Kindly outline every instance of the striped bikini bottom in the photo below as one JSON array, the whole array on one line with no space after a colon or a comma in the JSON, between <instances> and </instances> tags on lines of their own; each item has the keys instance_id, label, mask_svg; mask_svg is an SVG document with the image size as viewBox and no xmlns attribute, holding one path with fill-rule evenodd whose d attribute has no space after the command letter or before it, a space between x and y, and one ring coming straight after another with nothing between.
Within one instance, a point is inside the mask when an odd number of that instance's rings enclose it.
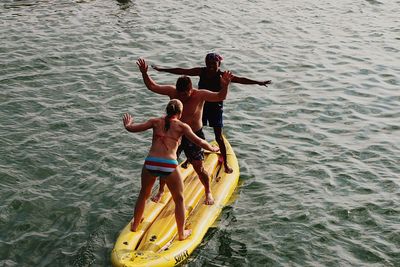
<instances>
[{"instance_id":1,"label":"striped bikini bottom","mask_svg":"<svg viewBox=\"0 0 400 267\"><path fill-rule=\"evenodd\" d=\"M168 159L156 157L152 157L148 156L149 157L146 157L144 165L147 170L153 175L158 177L165 177L172 173L176 168L178 165L178 161L173 159Z\"/></svg>"}]
</instances>

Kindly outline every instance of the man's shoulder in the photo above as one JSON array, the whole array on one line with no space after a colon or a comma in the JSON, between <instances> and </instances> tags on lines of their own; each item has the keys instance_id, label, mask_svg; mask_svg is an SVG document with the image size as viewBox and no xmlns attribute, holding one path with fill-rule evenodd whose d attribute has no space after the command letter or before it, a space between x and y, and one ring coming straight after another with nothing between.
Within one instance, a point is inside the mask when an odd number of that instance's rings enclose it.
<instances>
[{"instance_id":1,"label":"man's shoulder","mask_svg":"<svg viewBox=\"0 0 400 267\"><path fill-rule=\"evenodd\" d=\"M192 88L192 92L190 98L190 100L189 101L193 103L193 102L197 102L201 101L203 95L203 91L206 91L204 90L200 90L196 88Z\"/></svg>"},{"instance_id":2,"label":"man's shoulder","mask_svg":"<svg viewBox=\"0 0 400 267\"><path fill-rule=\"evenodd\" d=\"M192 88L192 97L197 97L202 95L203 91L204 91L206 90L202 89L201 90L197 88Z\"/></svg>"},{"instance_id":3,"label":"man's shoulder","mask_svg":"<svg viewBox=\"0 0 400 267\"><path fill-rule=\"evenodd\" d=\"M193 89L192 98L193 96L194 101L198 101L199 102L204 101L204 98L207 98L211 92L212 94L213 92L207 89Z\"/></svg>"}]
</instances>

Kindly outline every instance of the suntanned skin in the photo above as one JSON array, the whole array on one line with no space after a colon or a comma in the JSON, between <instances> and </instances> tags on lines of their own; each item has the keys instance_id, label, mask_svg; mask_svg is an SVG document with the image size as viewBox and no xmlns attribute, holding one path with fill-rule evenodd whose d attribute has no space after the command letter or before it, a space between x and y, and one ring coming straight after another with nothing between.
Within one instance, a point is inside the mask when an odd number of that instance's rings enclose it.
<instances>
[{"instance_id":1,"label":"suntanned skin","mask_svg":"<svg viewBox=\"0 0 400 267\"><path fill-rule=\"evenodd\" d=\"M172 74L192 76L200 76L201 71L201 67L187 68L165 68L154 65L152 65L152 68L158 71L171 73ZM246 84L254 84L262 86L266 86L269 84L271 84L271 80L265 80L261 81L250 79L245 77L241 77L233 75L232 78L231 82L233 83ZM207 61L206 64L207 69L207 73L211 76L215 75L219 70L220 64L220 62L212 61Z\"/></svg>"},{"instance_id":2,"label":"suntanned skin","mask_svg":"<svg viewBox=\"0 0 400 267\"><path fill-rule=\"evenodd\" d=\"M180 137L184 135L195 144L213 152L217 152L219 148L211 145L204 140L196 136L188 125L178 120L181 116L181 111L170 118L170 126L168 130L165 130L165 118L154 118L142 123L134 123L131 115L126 113L123 117L123 124L127 131L132 132L138 132L145 131L149 129L153 129L152 145L147 156L157 157L167 159L176 159L176 151L178 147ZM175 216L177 225L179 240L185 240L191 233L191 229L184 229L185 221L185 210L183 196L183 181L177 168L173 172L163 179L167 185L170 191L175 204ZM134 218L131 224L131 231L136 231L142 219L146 201L149 197L153 186L157 178L143 166L141 178L141 189L134 210ZM160 135L165 138L160 139Z\"/></svg>"},{"instance_id":3,"label":"suntanned skin","mask_svg":"<svg viewBox=\"0 0 400 267\"><path fill-rule=\"evenodd\" d=\"M152 68L158 71L160 71L179 75L196 76L200 76L202 67L186 68L163 68L158 66L152 65ZM219 145L224 162L224 168L226 173L232 173L232 168L228 165L226 151L226 147L223 138L223 134L222 127L213 127L215 136L215 139ZM256 84L262 86L266 86L271 83L271 80L266 80L260 81L251 79L244 77L240 77L233 75L231 82L235 83L244 84ZM210 60L206 60L206 76L211 78L215 76L219 70L220 65L221 61ZM157 195L153 200L157 200Z\"/></svg>"},{"instance_id":4,"label":"suntanned skin","mask_svg":"<svg viewBox=\"0 0 400 267\"><path fill-rule=\"evenodd\" d=\"M138 59L137 64L142 74L143 80L148 89L158 94L165 95L171 99L175 98L181 100L184 106L181 121L189 125L194 133L202 128L202 116L203 106L205 101L212 102L217 102L222 101L226 98L229 84L233 76L231 72L227 71L224 72L221 78L221 85L222 89L218 92L214 92L207 90L199 90L194 88L190 88L186 91L182 92L177 91L175 85L158 85L148 74L148 66L144 59ZM205 189L205 204L210 205L214 204L214 200L210 189L209 176L204 167L202 160L192 160L191 163Z\"/></svg>"}]
</instances>

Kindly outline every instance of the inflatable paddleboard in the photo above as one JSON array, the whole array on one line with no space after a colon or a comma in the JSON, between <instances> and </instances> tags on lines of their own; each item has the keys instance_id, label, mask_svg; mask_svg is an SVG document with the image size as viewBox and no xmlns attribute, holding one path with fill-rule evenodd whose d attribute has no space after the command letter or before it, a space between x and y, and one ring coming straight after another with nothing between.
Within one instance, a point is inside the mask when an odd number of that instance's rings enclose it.
<instances>
[{"instance_id":1,"label":"inflatable paddleboard","mask_svg":"<svg viewBox=\"0 0 400 267\"><path fill-rule=\"evenodd\" d=\"M206 157L204 161L204 165L211 178L210 184L213 195L215 201L214 205L205 205L204 188L190 164L187 170L179 166L184 182L184 195L186 211L186 228L192 230L191 235L186 239L182 241L178 240L174 211L175 206L167 187L163 196L159 202L155 203L150 200L147 201L143 219L136 232L130 232L130 223L123 229L118 238L112 251L111 259L114 267L153 266L173 266L178 265L191 255L194 250L201 242L206 233L216 220L237 186L239 178L239 168L237 159L231 146L225 138L225 142L227 153L227 159L229 164L234 171L230 174L225 173L223 165L219 159L220 153L206 153Z\"/></svg>"}]
</instances>

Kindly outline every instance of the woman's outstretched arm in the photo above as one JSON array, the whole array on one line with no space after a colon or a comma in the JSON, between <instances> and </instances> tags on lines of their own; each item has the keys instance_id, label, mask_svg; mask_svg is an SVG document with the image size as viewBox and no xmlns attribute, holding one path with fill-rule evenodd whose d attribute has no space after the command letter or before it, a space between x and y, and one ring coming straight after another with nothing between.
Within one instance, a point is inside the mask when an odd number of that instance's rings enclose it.
<instances>
[{"instance_id":1,"label":"woman's outstretched arm","mask_svg":"<svg viewBox=\"0 0 400 267\"><path fill-rule=\"evenodd\" d=\"M153 127L153 120L151 119L143 123L138 123L134 124L133 119L133 117L129 114L127 113L123 115L123 123L126 130L130 132L139 132L147 130Z\"/></svg>"},{"instance_id":2,"label":"woman's outstretched arm","mask_svg":"<svg viewBox=\"0 0 400 267\"><path fill-rule=\"evenodd\" d=\"M183 123L183 132L186 137L195 144L203 148L204 149L214 152L218 152L219 150L220 149L216 146L211 145L206 141L200 138L194 134L191 128L187 124Z\"/></svg>"}]
</instances>

